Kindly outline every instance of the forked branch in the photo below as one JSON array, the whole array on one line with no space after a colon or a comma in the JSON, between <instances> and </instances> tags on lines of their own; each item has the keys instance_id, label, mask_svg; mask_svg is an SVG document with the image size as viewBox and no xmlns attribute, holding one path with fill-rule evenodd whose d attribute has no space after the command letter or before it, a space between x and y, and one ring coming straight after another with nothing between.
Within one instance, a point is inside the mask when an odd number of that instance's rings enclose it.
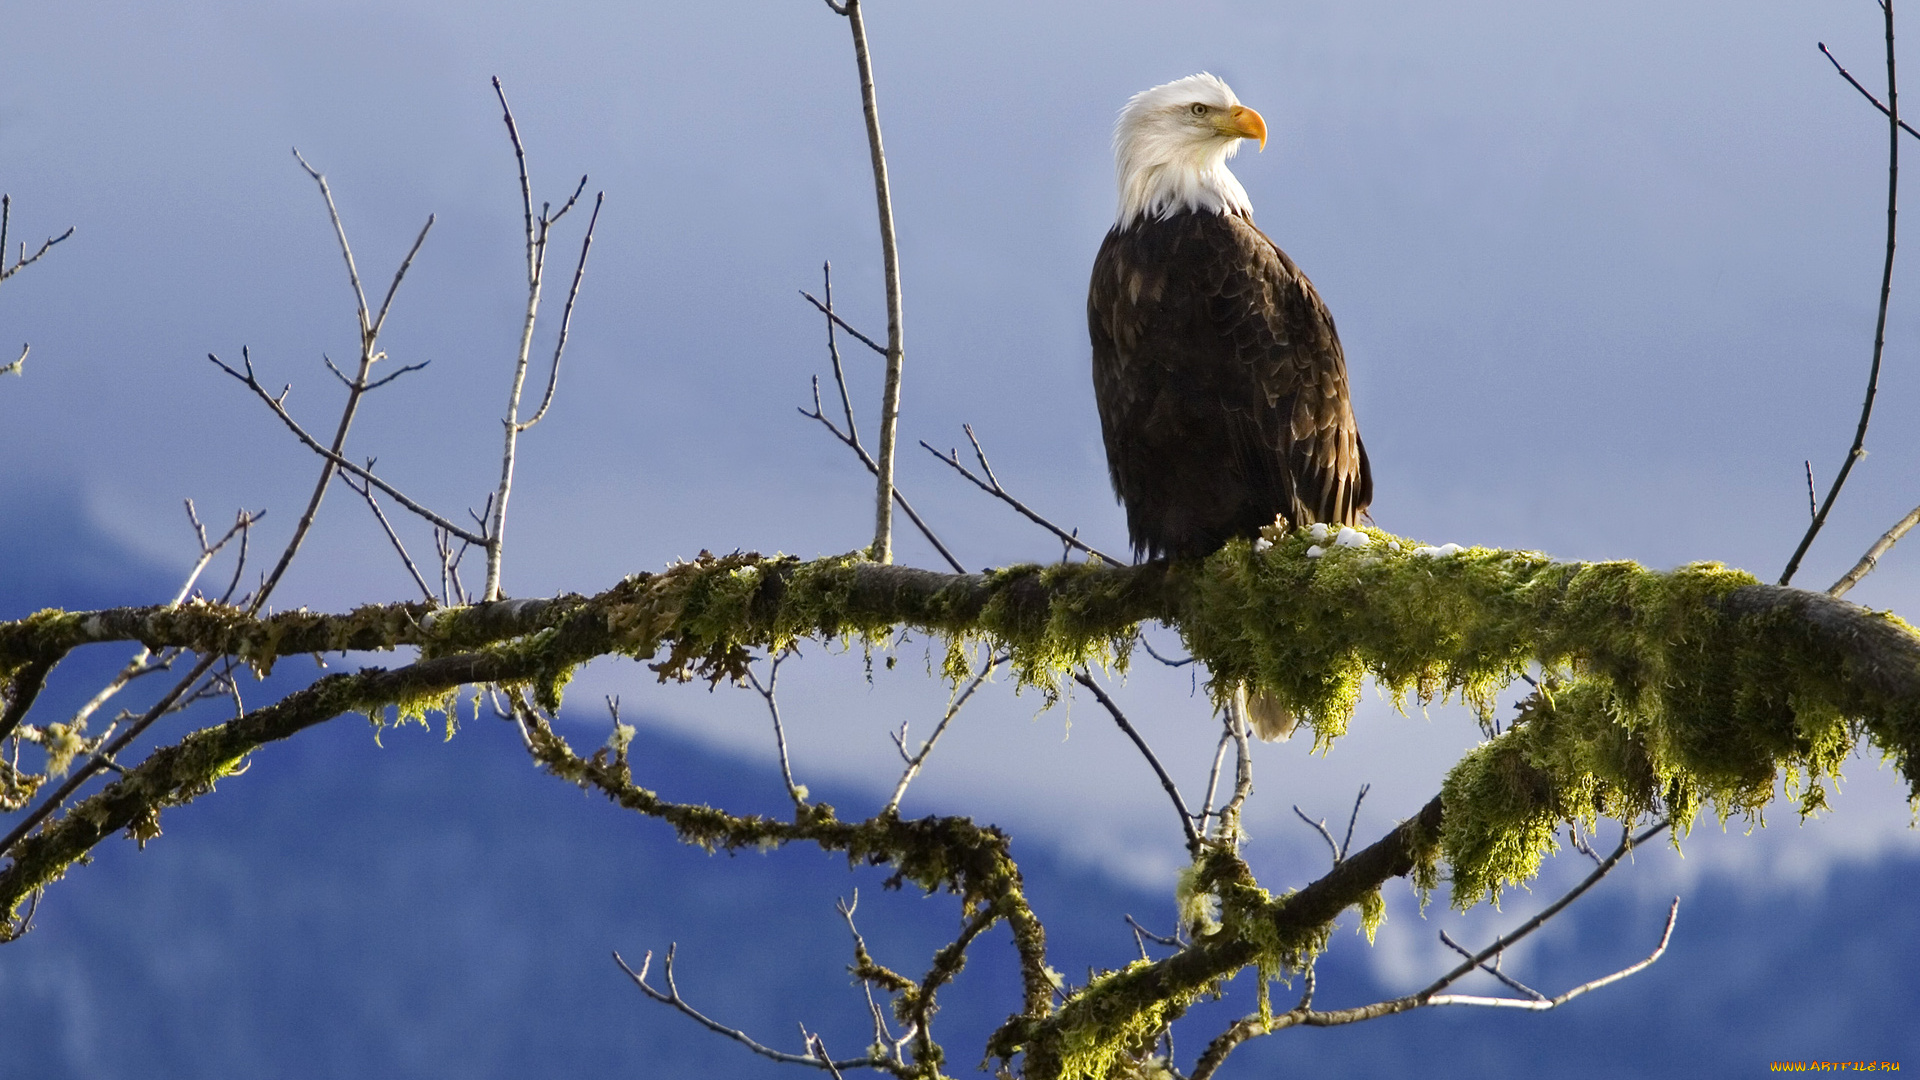
<instances>
[{"instance_id":1,"label":"forked branch","mask_svg":"<svg viewBox=\"0 0 1920 1080\"><path fill-rule=\"evenodd\" d=\"M831 265L823 264L823 275L827 300L824 304L802 290L803 295L826 315L829 356L846 424L844 432L824 413L817 376L813 381L813 411L799 409L801 414L820 423L838 441L852 450L869 472L879 477L879 466L860 440L851 397L835 334L836 326L844 329L872 347L879 348L871 340L853 328L837 315L832 306ZM935 550L958 573L966 573L965 568L895 485L892 489L893 499Z\"/></svg>"},{"instance_id":2,"label":"forked branch","mask_svg":"<svg viewBox=\"0 0 1920 1080\"><path fill-rule=\"evenodd\" d=\"M905 745L907 725L904 721L897 734L889 733L906 766L883 812L896 813L908 787L921 771L925 762L950 724L991 674L995 667L1006 662L1010 658L1006 653L989 658L987 664L953 697L931 735L923 741L917 753L909 755Z\"/></svg>"},{"instance_id":3,"label":"forked branch","mask_svg":"<svg viewBox=\"0 0 1920 1080\"><path fill-rule=\"evenodd\" d=\"M944 455L922 439L921 446L982 490L1006 503L1019 513L1053 534L1066 546L1115 566L1127 565L1127 561L1118 559L1078 539L1077 530L1070 532L1034 511L1004 488L999 482L986 457L980 443L969 424L962 426L973 448L984 478L977 476L961 463L955 449Z\"/></svg>"},{"instance_id":4,"label":"forked branch","mask_svg":"<svg viewBox=\"0 0 1920 1080\"><path fill-rule=\"evenodd\" d=\"M1210 1043L1197 1062L1190 1080L1204 1080L1213 1076L1232 1051L1249 1039L1295 1026L1341 1026L1430 1006L1458 1005L1549 1010L1593 990L1627 978L1656 962L1668 946L1677 914L1678 898L1673 901L1659 942L1649 955L1633 965L1548 998L1491 969L1487 963L1549 921L1614 869L1636 847L1668 828L1668 822L1663 820L1636 835L1627 827L1616 850L1583 880L1531 919L1478 952L1468 954L1465 960L1420 992L1355 1008L1321 1011L1310 1008L1310 993L1298 1007L1267 1022L1255 1015L1236 1022ZM1475 970L1485 970L1530 996L1523 998L1509 998L1448 994L1442 992Z\"/></svg>"},{"instance_id":5,"label":"forked branch","mask_svg":"<svg viewBox=\"0 0 1920 1080\"><path fill-rule=\"evenodd\" d=\"M487 558L483 600L500 599L507 515L512 492L519 436L544 418L553 400L558 373L604 193L596 196L593 214L585 234L557 340L547 387L540 406L532 417L522 421L520 409L544 283L545 260L553 226L571 210L584 191L588 177L582 176L575 190L556 212L547 202L535 213L525 147L499 77L491 79L515 156L523 211L527 293L506 410L503 419L504 436L499 483L489 501L489 515L483 526L484 539L474 540L459 532L453 533L484 549Z\"/></svg>"},{"instance_id":6,"label":"forked branch","mask_svg":"<svg viewBox=\"0 0 1920 1080\"><path fill-rule=\"evenodd\" d=\"M755 1053L781 1063L805 1065L832 1071L857 1068L870 1068L900 1075L893 1062L881 1057L868 1057L832 1061L816 1055L811 1044L806 1054L791 1054L767 1047L738 1029L728 1027L713 1020L690 1005L679 993L673 974L673 965L677 946L670 945L664 960L665 991L657 990L646 981L652 958L651 950L646 954L638 972L628 965L616 950L612 955L616 962L642 992L652 1000L668 1005L710 1030L745 1046Z\"/></svg>"},{"instance_id":7,"label":"forked branch","mask_svg":"<svg viewBox=\"0 0 1920 1080\"><path fill-rule=\"evenodd\" d=\"M893 498L897 428L904 349L900 272L891 197L869 46L860 0L828 1L830 9L849 20L861 89L881 238L888 317L887 363L882 397L877 463L876 530L869 556L882 564L892 562Z\"/></svg>"},{"instance_id":8,"label":"forked branch","mask_svg":"<svg viewBox=\"0 0 1920 1080\"><path fill-rule=\"evenodd\" d=\"M1883 106L1842 68L1840 73L1881 110L1888 120L1888 155L1885 248L1873 346L1866 389L1852 443L1819 509L1781 575L1778 584L1789 585L1811 543L1819 533L1855 464L1865 455L1864 444L1873 409L1883 357L1896 247L1900 135L1902 128L1898 110L1894 10L1893 0L1878 0L1883 10L1887 96Z\"/></svg>"},{"instance_id":9,"label":"forked branch","mask_svg":"<svg viewBox=\"0 0 1920 1080\"><path fill-rule=\"evenodd\" d=\"M7 280L23 269L36 262L55 246L71 237L76 230L71 226L62 233L44 240L31 256L26 254L24 243L20 245L19 252L11 263L7 262L6 255L9 238L11 203L10 195L0 195L0 282ZM23 349L22 358L26 355Z\"/></svg>"},{"instance_id":10,"label":"forked branch","mask_svg":"<svg viewBox=\"0 0 1920 1080\"><path fill-rule=\"evenodd\" d=\"M404 508L450 534L472 544L485 546L489 537L462 527L412 499L365 467L356 464L314 438L291 415L284 405L285 392L278 396L271 394L258 379L247 350L243 348L243 370L237 370L221 361L215 354L208 353L208 359L226 373L249 388L288 428L304 444L322 457L331 469L348 473L388 495ZM362 394L372 386L360 386ZM317 510L317 499L312 509Z\"/></svg>"}]
</instances>

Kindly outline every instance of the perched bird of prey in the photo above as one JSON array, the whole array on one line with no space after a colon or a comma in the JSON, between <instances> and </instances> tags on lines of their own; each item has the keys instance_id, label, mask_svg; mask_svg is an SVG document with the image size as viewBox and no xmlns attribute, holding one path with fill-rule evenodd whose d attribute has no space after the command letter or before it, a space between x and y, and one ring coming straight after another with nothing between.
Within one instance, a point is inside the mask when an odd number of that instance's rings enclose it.
<instances>
[{"instance_id":1,"label":"perched bird of prey","mask_svg":"<svg viewBox=\"0 0 1920 1080\"><path fill-rule=\"evenodd\" d=\"M1265 121L1217 77L1203 72L1140 92L1122 108L1113 136L1120 208L1094 263L1088 299L1093 378L1112 484L1126 510L1133 551L1151 557L1198 558L1282 518L1284 527L1355 525L1372 498L1370 470L1350 403L1344 357L1332 318L1317 292L1288 256L1254 224L1247 193L1225 164L1245 138L1266 142ZM1279 702L1255 693L1245 709L1258 735L1271 740L1291 734L1295 720Z\"/></svg>"}]
</instances>

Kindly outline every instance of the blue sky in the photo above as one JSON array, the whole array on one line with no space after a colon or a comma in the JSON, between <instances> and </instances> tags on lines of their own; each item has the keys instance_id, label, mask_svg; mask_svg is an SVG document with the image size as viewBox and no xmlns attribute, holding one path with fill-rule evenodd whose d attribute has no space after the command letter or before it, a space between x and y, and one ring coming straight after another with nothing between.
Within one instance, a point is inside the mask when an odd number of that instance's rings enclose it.
<instances>
[{"instance_id":1,"label":"blue sky","mask_svg":"<svg viewBox=\"0 0 1920 1080\"><path fill-rule=\"evenodd\" d=\"M1088 385L1083 304L1087 267L1112 214L1110 119L1132 91L1205 68L1225 77L1272 129L1268 150L1235 159L1261 223L1315 281L1337 317L1376 477L1378 524L1407 536L1666 565L1712 558L1775 577L1806 523L1803 459L1825 485L1850 437L1868 359L1883 232L1885 127L1815 50L1823 40L1871 86L1881 84L1877 11L1842 3L1496 3L874 4L869 13L901 235L908 322L901 483L970 566L1055 557L1052 541L957 480L913 444L956 445L971 422L1011 488L1108 549L1123 547ZM865 543L872 488L852 458L794 412L825 365L822 325L798 296L832 259L841 310L874 333L885 328L866 153L845 26L819 3L249 3L18 5L7 14L8 89L0 97L0 187L14 196L16 238L78 226L76 237L0 291L0 340L34 343L25 378L0 388L1 499L52 492L132 560L183 569L193 554L178 503L191 496L208 517L267 507L266 547L286 535L311 483L313 460L203 357L246 347L299 416L321 423L339 399L320 359L354 354L350 300L322 207L289 146L328 174L366 277L383 280L429 212L439 220L397 303L385 344L396 363L433 362L369 404L352 446L408 492L457 516L491 486L520 290L518 193L488 76L503 78L526 136L540 197L560 199L582 172L608 197L553 416L525 441L505 583L515 595L592 590L705 548L833 554ZM1179 846L1137 757L1080 702L1049 711L1002 688L977 704L916 789L922 808L974 812L1026 829L1136 883L1164 882ZM1477 732L1457 708L1398 714L1370 700L1353 734L1323 760L1298 745L1264 751L1255 853L1277 867L1317 856L1289 804L1331 816L1367 781L1375 831L1419 806ZM1640 877L1653 892L1717 869L1755 887L1809 888L1835 865L1917 850L1898 779L1862 759L1828 820L1701 839ZM802 774L875 784L891 782L889 730L907 718L924 730L945 701L913 646L869 687L859 662L814 650L782 673ZM1920 497L1920 398L1905 264L1897 272L1886 373L1867 457L1798 583L1823 588ZM364 510L338 491L278 604L328 608L407 595L407 579ZM574 702L620 692L630 714L758 763L771 757L757 698L651 686L644 670L609 663L582 677ZM1214 728L1183 674L1139 670L1124 698L1169 761L1197 785ZM1920 557L1899 548L1852 599L1920 613ZM850 350L856 391L877 402L877 369ZM931 565L931 552L908 537L901 557Z\"/></svg>"}]
</instances>

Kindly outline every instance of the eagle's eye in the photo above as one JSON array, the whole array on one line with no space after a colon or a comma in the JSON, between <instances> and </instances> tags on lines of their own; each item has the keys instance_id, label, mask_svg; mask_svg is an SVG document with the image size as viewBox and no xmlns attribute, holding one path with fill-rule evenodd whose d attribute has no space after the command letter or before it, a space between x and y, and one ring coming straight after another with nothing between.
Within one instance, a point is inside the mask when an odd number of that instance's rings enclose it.
<instances>
[{"instance_id":1,"label":"eagle's eye","mask_svg":"<svg viewBox=\"0 0 1920 1080\"><path fill-rule=\"evenodd\" d=\"M1203 103L1195 102L1190 107L1191 114L1197 117L1204 117L1209 112L1209 107Z\"/></svg>"}]
</instances>

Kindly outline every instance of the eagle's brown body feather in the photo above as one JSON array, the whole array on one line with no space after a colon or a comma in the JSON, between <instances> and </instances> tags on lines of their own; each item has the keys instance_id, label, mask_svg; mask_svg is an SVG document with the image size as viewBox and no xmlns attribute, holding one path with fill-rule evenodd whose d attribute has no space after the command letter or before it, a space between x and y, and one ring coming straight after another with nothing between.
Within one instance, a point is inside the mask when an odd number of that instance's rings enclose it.
<instances>
[{"instance_id":1,"label":"eagle's brown body feather","mask_svg":"<svg viewBox=\"0 0 1920 1080\"><path fill-rule=\"evenodd\" d=\"M1349 399L1344 357L1332 318L1311 283L1265 234L1238 212L1180 211L1159 219L1146 215L1109 232L1095 262L1088 301L1093 377L1113 487L1126 509L1135 554L1181 558L1206 556L1234 537L1250 537L1281 514L1295 527L1312 523L1355 525L1372 498L1371 476Z\"/></svg>"}]
</instances>

